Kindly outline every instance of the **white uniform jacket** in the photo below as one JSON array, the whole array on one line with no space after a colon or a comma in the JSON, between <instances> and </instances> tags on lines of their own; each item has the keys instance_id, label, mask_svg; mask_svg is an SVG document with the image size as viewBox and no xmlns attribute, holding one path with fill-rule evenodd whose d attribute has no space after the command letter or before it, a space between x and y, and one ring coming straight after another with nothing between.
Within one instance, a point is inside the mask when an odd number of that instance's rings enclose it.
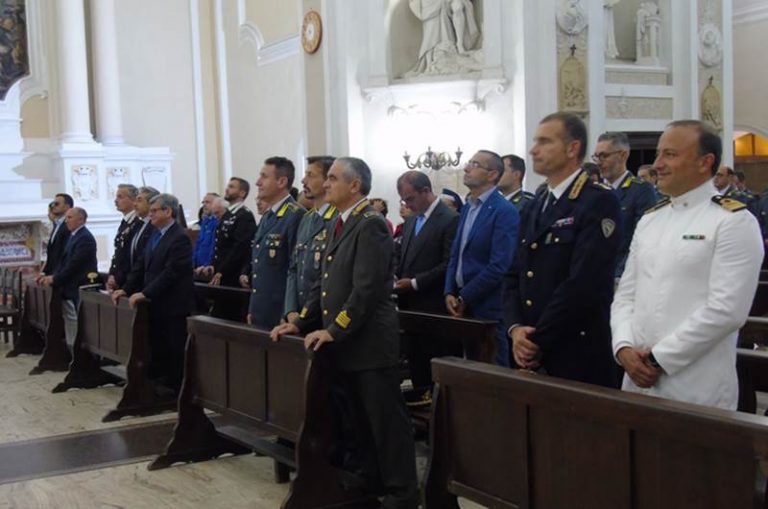
<instances>
[{"instance_id":1,"label":"white uniform jacket","mask_svg":"<svg viewBox=\"0 0 768 509\"><path fill-rule=\"evenodd\" d=\"M708 182L643 215L632 240L627 266L616 292L611 311L611 322L614 356L623 347L649 347L664 372L650 389L640 389L625 375L622 389L683 401L735 410L738 399L736 364L737 331L745 323L756 289L763 256L763 245L759 227L754 217L746 209L733 211L711 200L718 193Z\"/></svg>"}]
</instances>

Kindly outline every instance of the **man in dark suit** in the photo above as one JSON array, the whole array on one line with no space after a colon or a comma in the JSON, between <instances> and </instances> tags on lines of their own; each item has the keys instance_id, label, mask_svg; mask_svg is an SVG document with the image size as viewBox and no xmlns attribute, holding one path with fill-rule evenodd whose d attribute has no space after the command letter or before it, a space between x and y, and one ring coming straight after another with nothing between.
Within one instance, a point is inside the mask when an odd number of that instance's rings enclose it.
<instances>
[{"instance_id":1,"label":"man in dark suit","mask_svg":"<svg viewBox=\"0 0 768 509\"><path fill-rule=\"evenodd\" d=\"M327 359L334 368L334 407L344 406L347 411L336 429L350 428L354 433L363 475L373 486L380 485L384 498L382 508L417 509L418 495L413 437L410 422L399 387L398 364L398 322L395 308L389 298L393 280L391 264L393 241L383 217L371 207L366 199L371 186L371 174L366 162L355 158L339 158L333 163L325 185L328 201L337 207L340 213L322 264L323 276L313 289L297 320L277 326L272 332L273 341L283 334L307 333L304 345ZM353 466L348 463L341 466L347 470Z\"/></svg>"},{"instance_id":2,"label":"man in dark suit","mask_svg":"<svg viewBox=\"0 0 768 509\"><path fill-rule=\"evenodd\" d=\"M139 189L130 184L120 184L117 189L114 202L117 210L123 214L123 218L120 223L114 241L114 251L111 262L106 288L113 291L123 285L131 268L130 253L130 248L133 236L142 225L137 220L135 204Z\"/></svg>"},{"instance_id":3,"label":"man in dark suit","mask_svg":"<svg viewBox=\"0 0 768 509\"><path fill-rule=\"evenodd\" d=\"M287 321L295 320L305 304L311 288L319 280L323 254L329 242L328 225L333 225L337 216L337 208L326 201L324 185L329 170L335 158L327 156L317 156L307 158L307 169L302 181L304 198L312 201L313 205L306 213L298 225L296 244L288 270L285 295L284 314Z\"/></svg>"},{"instance_id":4,"label":"man in dark suit","mask_svg":"<svg viewBox=\"0 0 768 509\"><path fill-rule=\"evenodd\" d=\"M504 171L503 163L499 154L481 149L468 161L464 169L464 183L470 190L467 204L463 207L451 253L451 257L446 274L444 293L446 306L450 314L457 317L471 317L498 321L496 362L503 366L509 366L509 344L502 322L503 279L510 269L517 244L519 224L519 215L516 208L498 192L497 185Z\"/></svg>"},{"instance_id":5,"label":"man in dark suit","mask_svg":"<svg viewBox=\"0 0 768 509\"><path fill-rule=\"evenodd\" d=\"M247 318L249 324L269 329L277 325L284 315L285 292L288 268L296 243L297 229L305 211L296 202L290 194L295 173L294 165L289 159L282 157L272 157L265 160L256 184L258 188L258 197L267 208L259 224L253 240L251 263L242 268L241 285L251 287L251 293Z\"/></svg>"},{"instance_id":6,"label":"man in dark suit","mask_svg":"<svg viewBox=\"0 0 768 509\"><path fill-rule=\"evenodd\" d=\"M178 200L170 194L160 194L151 199L149 211L150 222L155 229L142 255L134 265L123 288L114 292L111 296L116 303L120 297L130 295L129 302L133 308L139 300L150 299L149 309L151 357L149 371L152 378L164 378L163 382L170 388L176 390L180 388L183 366L184 347L186 342L186 319L193 308L194 291L191 241L184 230L172 217L178 208Z\"/></svg>"},{"instance_id":7,"label":"man in dark suit","mask_svg":"<svg viewBox=\"0 0 768 509\"><path fill-rule=\"evenodd\" d=\"M619 253L615 271L615 277L617 282L623 273L631 241L637 224L645 212L656 204L657 200L655 190L650 184L639 178L632 175L625 166L630 154L630 147L629 140L626 134L621 132L607 132L600 135L592 159L600 168L600 173L605 183L612 187L619 200L621 208L621 238L619 246Z\"/></svg>"},{"instance_id":8,"label":"man in dark suit","mask_svg":"<svg viewBox=\"0 0 768 509\"><path fill-rule=\"evenodd\" d=\"M65 221L70 235L55 274L41 278L42 284L60 288L62 295L62 312L65 324L65 336L67 344L72 348L77 332L77 304L79 300L79 287L86 284L95 282L97 275L97 247L95 239L89 230L85 226L87 219L87 212L79 207L73 207L66 212Z\"/></svg>"},{"instance_id":9,"label":"man in dark suit","mask_svg":"<svg viewBox=\"0 0 768 509\"><path fill-rule=\"evenodd\" d=\"M521 217L534 198L533 194L524 190L522 186L526 168L524 159L514 154L509 154L502 157L504 164L504 173L499 182L498 187L503 196L513 204L517 209Z\"/></svg>"},{"instance_id":10,"label":"man in dark suit","mask_svg":"<svg viewBox=\"0 0 768 509\"><path fill-rule=\"evenodd\" d=\"M398 178L397 187L401 200L413 213L404 223L402 241L396 248L395 290L400 309L439 314L446 314L443 292L446 272L457 227L459 215L445 204L433 193L430 181L426 174L418 171L408 171ZM421 337L410 337L406 339L412 383L415 389L431 386L430 358L446 355L461 355L461 345L447 344L441 338Z\"/></svg>"},{"instance_id":11,"label":"man in dark suit","mask_svg":"<svg viewBox=\"0 0 768 509\"><path fill-rule=\"evenodd\" d=\"M53 227L46 248L46 261L41 270L41 275L50 275L54 274L62 256L70 234L69 230L65 224L65 216L67 211L75 205L73 199L69 194L59 193L55 197L50 208L50 214L54 217L53 222Z\"/></svg>"},{"instance_id":12,"label":"man in dark suit","mask_svg":"<svg viewBox=\"0 0 768 509\"><path fill-rule=\"evenodd\" d=\"M252 212L245 206L244 201L250 192L250 184L245 180L238 177L232 177L228 183L224 197L230 204L229 208L217 226L214 251L213 266L206 272L212 276L211 284L237 287L242 267L248 263L251 244L256 228L256 223Z\"/></svg>"},{"instance_id":13,"label":"man in dark suit","mask_svg":"<svg viewBox=\"0 0 768 509\"><path fill-rule=\"evenodd\" d=\"M128 260L132 271L133 265L140 259L146 248L147 243L156 229L151 223L149 216L150 202L153 198L160 194L158 190L148 186L139 188L135 206L137 227L136 231L132 236L128 253Z\"/></svg>"},{"instance_id":14,"label":"man in dark suit","mask_svg":"<svg viewBox=\"0 0 768 509\"><path fill-rule=\"evenodd\" d=\"M606 386L616 386L617 378L612 354L609 316L614 284L614 269L621 237L619 201L608 185L592 182L581 168L587 145L587 130L582 120L573 114L555 113L544 118L537 128L531 153L534 161L534 171L547 178L548 185L539 191L521 230L521 241L509 281L505 303L505 318L513 345L514 360L521 368L542 369L549 375Z\"/></svg>"}]
</instances>

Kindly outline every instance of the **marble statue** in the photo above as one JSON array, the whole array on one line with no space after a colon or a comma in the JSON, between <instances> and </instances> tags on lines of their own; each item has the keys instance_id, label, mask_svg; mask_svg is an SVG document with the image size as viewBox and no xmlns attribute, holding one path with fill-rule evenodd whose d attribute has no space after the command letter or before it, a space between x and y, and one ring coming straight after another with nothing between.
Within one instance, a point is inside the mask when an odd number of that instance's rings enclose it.
<instances>
[{"instance_id":1,"label":"marble statue","mask_svg":"<svg viewBox=\"0 0 768 509\"><path fill-rule=\"evenodd\" d=\"M615 59L619 56L619 52L617 46L615 38L614 17L613 7L622 0L604 0L604 27L605 45L604 50L606 59Z\"/></svg>"},{"instance_id":2,"label":"marble statue","mask_svg":"<svg viewBox=\"0 0 768 509\"><path fill-rule=\"evenodd\" d=\"M658 6L655 2L649 1L641 3L637 12L636 27L636 63L640 65L646 65L657 66L660 64L659 57L659 34L661 23L661 19Z\"/></svg>"},{"instance_id":3,"label":"marble statue","mask_svg":"<svg viewBox=\"0 0 768 509\"><path fill-rule=\"evenodd\" d=\"M562 0L556 15L557 24L562 31L571 36L575 36L581 33L587 27L588 23L587 13L580 0Z\"/></svg>"},{"instance_id":4,"label":"marble statue","mask_svg":"<svg viewBox=\"0 0 768 509\"><path fill-rule=\"evenodd\" d=\"M454 74L481 70L480 50L476 49L481 41L481 32L476 21L474 7L472 0L409 0L409 5L412 12L422 23L423 35L417 64L404 77L435 74Z\"/></svg>"}]
</instances>

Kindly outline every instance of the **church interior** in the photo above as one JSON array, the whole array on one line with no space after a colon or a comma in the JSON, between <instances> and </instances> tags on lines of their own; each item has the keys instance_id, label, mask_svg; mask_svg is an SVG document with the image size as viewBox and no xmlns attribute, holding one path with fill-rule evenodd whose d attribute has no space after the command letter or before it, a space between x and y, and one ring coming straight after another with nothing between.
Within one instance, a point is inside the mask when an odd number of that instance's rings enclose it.
<instances>
[{"instance_id":1,"label":"church interior","mask_svg":"<svg viewBox=\"0 0 768 509\"><path fill-rule=\"evenodd\" d=\"M359 157L370 167L370 197L381 198L390 230L408 231L400 177L410 169L426 174L437 195L471 196L464 171L475 153L517 154L528 167L521 189L533 198L547 183L532 152L543 117L558 111L580 118L587 130L586 160L600 162L612 153L597 153L600 133L624 132L630 147L625 163L632 179L644 165L658 165L660 140L672 121L695 119L722 139L722 162L756 202L768 199L768 68L762 64L768 42L768 0L0 0L0 301L0 386L0 508L237 508L404 507L368 499L345 500L324 456L334 402L320 358L305 353L300 340L270 343L270 332L248 332L246 324L225 324L216 338L206 317L190 319L181 391L169 394L145 384L147 337L157 318L133 302L80 292L74 352L59 308L62 297L38 281L58 225L50 214L58 195L71 197L96 242L96 268L88 271L91 284L111 272L125 215L116 198L122 188L175 196L174 221L202 236L203 201L212 194L226 198L233 177L251 184L244 203L259 224L269 212L258 204L263 168L274 155L291 160L298 192L314 156ZM435 387L424 406L407 402L413 424L421 506L430 509L477 508L768 507L768 352L768 277L765 266L732 363L739 368L739 411L654 404L639 398L621 399L619 390L555 384L544 377L515 378L497 366L488 372L468 366L478 394L464 385L470 376L442 359L432 365ZM474 320L419 322L401 309L398 331L494 338L495 324ZM257 293L257 283L248 282L220 299L234 309ZM465 359L493 361L484 351L465 344ZM498 400L499 392L529 390L517 399ZM704 495L692 494L686 482L707 484ZM611 487L603 492L591 478L602 474ZM603 236L608 239L616 225L603 219ZM197 299L220 298L194 287ZM273 259L281 241L272 239L268 256ZM437 439L457 440L441 449ZM403 387L418 386L404 376Z\"/></svg>"}]
</instances>

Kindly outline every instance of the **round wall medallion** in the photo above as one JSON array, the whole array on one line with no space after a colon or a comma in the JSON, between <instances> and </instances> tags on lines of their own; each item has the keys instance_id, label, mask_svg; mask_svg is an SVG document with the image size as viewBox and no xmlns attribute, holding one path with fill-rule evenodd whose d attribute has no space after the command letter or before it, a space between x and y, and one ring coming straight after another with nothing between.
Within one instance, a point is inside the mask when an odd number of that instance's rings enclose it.
<instances>
[{"instance_id":1,"label":"round wall medallion","mask_svg":"<svg viewBox=\"0 0 768 509\"><path fill-rule=\"evenodd\" d=\"M320 15L314 11L310 11L303 17L302 32L302 45L305 51L311 54L316 52L320 45L322 37L322 23Z\"/></svg>"}]
</instances>

